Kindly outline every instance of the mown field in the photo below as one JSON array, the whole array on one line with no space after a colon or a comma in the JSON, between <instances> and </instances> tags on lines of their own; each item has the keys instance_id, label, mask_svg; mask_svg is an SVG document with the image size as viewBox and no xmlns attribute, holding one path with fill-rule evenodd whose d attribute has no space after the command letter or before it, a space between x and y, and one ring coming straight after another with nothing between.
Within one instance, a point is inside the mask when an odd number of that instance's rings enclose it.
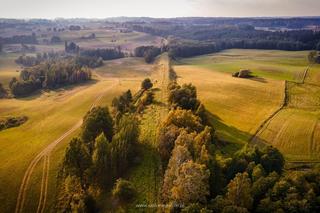
<instances>
[{"instance_id":1,"label":"mown field","mask_svg":"<svg viewBox=\"0 0 320 213\"><path fill-rule=\"evenodd\" d=\"M81 85L71 86L49 92L40 92L29 97L17 99L4 99L0 100L0 117L7 116L17 116L21 115L28 116L29 120L24 124L18 127L5 130L0 132L0 159L4 159L0 167L0 187L1 191L0 200L0 212L13 212L15 207L18 191L23 175L32 159L43 149L49 144L62 135L79 121L89 109L93 103L101 105L109 105L114 97L120 94L129 88L134 92L138 90L143 79L141 76L130 75L130 66L125 63L121 63L116 73L116 77L103 77L105 73L112 73L114 71L108 67L108 63L114 63L109 61L97 71L96 79L91 82ZM58 166L61 162L62 156L70 138L78 133L74 132L59 144L51 154L51 158L49 178L48 197L46 209L52 208L56 188L55 187ZM41 176L42 166L37 166L34 173L31 177L24 208L27 212L34 212L37 205L37 200L39 196L39 183ZM136 59L133 59L136 66L140 66ZM147 66L141 60L141 67ZM101 99L97 103L97 98L103 95ZM120 71L122 66L123 72ZM119 59L123 60L127 61L127 59Z\"/></svg>"},{"instance_id":2,"label":"mown field","mask_svg":"<svg viewBox=\"0 0 320 213\"><path fill-rule=\"evenodd\" d=\"M178 74L180 82L193 82L197 87L199 96L212 116L211 120L217 129L217 134L220 139L240 144L248 142L253 134L257 131L263 122L267 121L253 142L261 142L273 145L280 149L287 159L291 161L311 161L319 159L318 149L319 125L320 87L317 86L320 70L318 66L312 66L307 73L304 84L302 84L304 72L308 64L306 57L308 52L265 51L255 50L228 50L220 53L179 60L176 64L175 70ZM255 78L241 79L231 77L231 73L239 70L240 68L251 69ZM272 116L285 102L284 108ZM287 81L286 93L284 80ZM273 118L268 121L269 117Z\"/></svg>"}]
</instances>

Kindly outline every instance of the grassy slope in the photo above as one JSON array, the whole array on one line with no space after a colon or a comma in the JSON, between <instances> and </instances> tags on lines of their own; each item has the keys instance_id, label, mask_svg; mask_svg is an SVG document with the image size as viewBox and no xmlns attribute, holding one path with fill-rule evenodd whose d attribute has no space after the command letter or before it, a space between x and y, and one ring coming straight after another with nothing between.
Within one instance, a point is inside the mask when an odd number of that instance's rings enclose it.
<instances>
[{"instance_id":1,"label":"grassy slope","mask_svg":"<svg viewBox=\"0 0 320 213\"><path fill-rule=\"evenodd\" d=\"M1 191L0 198L0 212L11 212L14 210L18 189L25 171L32 158L51 142L57 138L81 119L95 99L101 92L105 92L105 96L101 99L101 104L108 105L111 103L113 97L117 96L128 88L132 88L133 92L138 91L142 77L136 77L128 75L128 66L123 65L123 75L119 70L117 78L105 78L95 83L72 87L41 94L35 94L34 96L22 99L8 99L0 100L0 116L14 115L25 115L29 117L28 122L19 127L6 130L0 132L0 159L4 160L0 167L0 187ZM49 182L54 183L58 169L57 167L61 159L68 140L64 140L59 147L52 154L50 168L50 175ZM54 185L49 185L49 197L47 201L49 206L52 206L55 190ZM30 184L37 184L37 178L41 173L41 169L35 171ZM36 200L39 192L35 192L30 196L26 199ZM106 67L100 69L98 73L109 72L113 70ZM31 211L33 207L28 205L24 207ZM33 202L25 202L30 205Z\"/></svg>"}]
</instances>

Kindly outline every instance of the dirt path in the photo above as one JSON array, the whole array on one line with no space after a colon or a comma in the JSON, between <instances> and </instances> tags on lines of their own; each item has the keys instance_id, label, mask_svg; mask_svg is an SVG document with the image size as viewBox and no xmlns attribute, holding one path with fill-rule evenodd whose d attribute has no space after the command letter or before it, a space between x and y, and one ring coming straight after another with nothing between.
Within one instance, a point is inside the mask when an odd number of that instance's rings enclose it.
<instances>
[{"instance_id":1,"label":"dirt path","mask_svg":"<svg viewBox=\"0 0 320 213\"><path fill-rule=\"evenodd\" d=\"M32 160L27 169L25 173L20 186L16 204L15 213L19 213L23 212L24 203L26 198L27 191L31 176L32 176L34 169L42 159L44 163L43 168L41 183L41 188L40 195L38 203L37 213L41 213L44 212L46 203L47 195L48 182L50 162L50 154L53 149L62 141L76 130L82 125L82 119L77 122L74 126L57 139L51 143L46 147ZM115 81L98 95L94 101L90 108L91 109L98 104L99 104L101 100L107 91L114 87L119 81Z\"/></svg>"}]
</instances>

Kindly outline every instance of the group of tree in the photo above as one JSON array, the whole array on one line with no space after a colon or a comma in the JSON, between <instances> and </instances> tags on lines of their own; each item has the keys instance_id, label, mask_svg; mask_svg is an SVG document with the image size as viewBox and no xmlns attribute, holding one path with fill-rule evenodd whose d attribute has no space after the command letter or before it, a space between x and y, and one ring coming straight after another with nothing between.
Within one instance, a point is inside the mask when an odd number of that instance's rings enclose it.
<instances>
[{"instance_id":1,"label":"group of tree","mask_svg":"<svg viewBox=\"0 0 320 213\"><path fill-rule=\"evenodd\" d=\"M79 54L80 52L80 47L74 42L69 42L69 44L66 40L65 42L65 51L66 53Z\"/></svg>"},{"instance_id":2,"label":"group of tree","mask_svg":"<svg viewBox=\"0 0 320 213\"><path fill-rule=\"evenodd\" d=\"M123 175L131 163L136 151L135 149L139 134L139 126L133 114L126 114L120 119L119 123L116 127L107 107L94 107L85 115L81 129L80 137L72 139L65 153L64 159L59 178L59 192L56 204L56 210L59 212L96 212L95 200L101 191L108 190L115 184L113 191L114 197L122 201L128 200L132 198L134 193L134 189L130 183L122 179L116 180Z\"/></svg>"},{"instance_id":3,"label":"group of tree","mask_svg":"<svg viewBox=\"0 0 320 213\"><path fill-rule=\"evenodd\" d=\"M111 60L125 57L125 54L122 52L120 46L119 48L107 49L94 49L82 50L80 54L82 56L98 58L102 58L104 60Z\"/></svg>"},{"instance_id":4,"label":"group of tree","mask_svg":"<svg viewBox=\"0 0 320 213\"><path fill-rule=\"evenodd\" d=\"M15 61L17 64L22 65L26 67L29 67L37 65L44 61L54 59L58 59L61 55L61 54L53 52L49 52L47 53L37 53L36 56L29 55L25 55L25 54L18 57Z\"/></svg>"},{"instance_id":5,"label":"group of tree","mask_svg":"<svg viewBox=\"0 0 320 213\"><path fill-rule=\"evenodd\" d=\"M161 54L161 48L154 46L142 46L135 48L134 53L134 55L137 57L144 57L144 58L147 63L149 63L153 62L156 57Z\"/></svg>"},{"instance_id":6,"label":"group of tree","mask_svg":"<svg viewBox=\"0 0 320 213\"><path fill-rule=\"evenodd\" d=\"M17 97L21 96L25 96L39 89L50 89L72 84L79 83L87 81L91 79L91 70L85 66L81 66L77 64L74 58L61 58L52 60L45 61L37 65L31 67L25 68L21 71L19 79L15 78L15 77L10 81L9 86L13 95Z\"/></svg>"},{"instance_id":7,"label":"group of tree","mask_svg":"<svg viewBox=\"0 0 320 213\"><path fill-rule=\"evenodd\" d=\"M113 114L117 122L121 117L121 116L127 113L140 112L148 105L150 105L154 100L154 93L150 90L153 86L153 84L149 78L147 78L142 81L141 85L141 89L133 96L130 90L128 90L118 97L116 97L112 100Z\"/></svg>"},{"instance_id":8,"label":"group of tree","mask_svg":"<svg viewBox=\"0 0 320 213\"><path fill-rule=\"evenodd\" d=\"M320 62L320 55L319 51L311 51L308 56L308 59L310 63L315 63L319 64Z\"/></svg>"},{"instance_id":9,"label":"group of tree","mask_svg":"<svg viewBox=\"0 0 320 213\"><path fill-rule=\"evenodd\" d=\"M91 33L90 35L86 36L82 36L81 39L95 39L96 37L95 33Z\"/></svg>"},{"instance_id":10,"label":"group of tree","mask_svg":"<svg viewBox=\"0 0 320 213\"><path fill-rule=\"evenodd\" d=\"M20 116L18 117L8 117L1 119L0 120L0 131L3 130L10 128L16 127L21 125L25 123L28 119L28 117L24 116Z\"/></svg>"},{"instance_id":11,"label":"group of tree","mask_svg":"<svg viewBox=\"0 0 320 213\"><path fill-rule=\"evenodd\" d=\"M50 40L50 42L54 44L54 43L58 43L62 42L61 38L58 36L52 36Z\"/></svg>"},{"instance_id":12,"label":"group of tree","mask_svg":"<svg viewBox=\"0 0 320 213\"><path fill-rule=\"evenodd\" d=\"M0 43L7 44L38 44L38 43L35 32L30 35L15 35L11 37L0 37Z\"/></svg>"},{"instance_id":13,"label":"group of tree","mask_svg":"<svg viewBox=\"0 0 320 213\"><path fill-rule=\"evenodd\" d=\"M70 25L69 28L70 31L77 31L81 30L81 26L77 25Z\"/></svg>"},{"instance_id":14,"label":"group of tree","mask_svg":"<svg viewBox=\"0 0 320 213\"><path fill-rule=\"evenodd\" d=\"M205 54L217 52L221 51L221 50L237 48L240 49L272 49L294 51L305 50L309 50L314 48L316 44L320 41L320 35L318 40L310 43L304 43L300 41L276 40L269 40L264 38L258 39L231 39L229 40L221 39L213 41L189 41L178 39L171 39L167 47L170 57L174 58L183 57L188 57ZM317 48L320 48L319 43Z\"/></svg>"},{"instance_id":15,"label":"group of tree","mask_svg":"<svg viewBox=\"0 0 320 213\"><path fill-rule=\"evenodd\" d=\"M4 98L8 96L8 92L7 91L4 87L2 83L0 83L0 99L3 98Z\"/></svg>"},{"instance_id":16,"label":"group of tree","mask_svg":"<svg viewBox=\"0 0 320 213\"><path fill-rule=\"evenodd\" d=\"M213 153L214 137L214 131L212 127L206 125L205 119L201 118L197 113L198 108L202 106L196 95L196 89L192 84L180 86L174 81L169 86L169 103L171 106L171 110L166 118L159 127L158 136L158 148L162 163L166 169L163 182L161 199L164 203L168 204L178 211L184 207L194 203L207 203L207 199L211 194L210 184L214 179L213 167L214 159Z\"/></svg>"}]
</instances>

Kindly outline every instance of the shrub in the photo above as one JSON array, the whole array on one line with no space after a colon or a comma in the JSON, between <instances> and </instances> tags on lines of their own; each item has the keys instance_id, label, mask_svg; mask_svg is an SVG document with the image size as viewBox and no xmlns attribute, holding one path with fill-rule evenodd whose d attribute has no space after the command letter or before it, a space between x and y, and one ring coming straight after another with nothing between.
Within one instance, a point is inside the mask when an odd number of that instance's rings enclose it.
<instances>
[{"instance_id":1,"label":"shrub","mask_svg":"<svg viewBox=\"0 0 320 213\"><path fill-rule=\"evenodd\" d=\"M149 78L145 78L147 79L144 79L141 85L141 88L145 90L147 90L153 87L153 84Z\"/></svg>"},{"instance_id":2,"label":"shrub","mask_svg":"<svg viewBox=\"0 0 320 213\"><path fill-rule=\"evenodd\" d=\"M116 198L123 202L127 202L132 200L135 194L135 190L134 187L131 182L120 178L120 179L117 180L115 185L112 191L112 196Z\"/></svg>"}]
</instances>

